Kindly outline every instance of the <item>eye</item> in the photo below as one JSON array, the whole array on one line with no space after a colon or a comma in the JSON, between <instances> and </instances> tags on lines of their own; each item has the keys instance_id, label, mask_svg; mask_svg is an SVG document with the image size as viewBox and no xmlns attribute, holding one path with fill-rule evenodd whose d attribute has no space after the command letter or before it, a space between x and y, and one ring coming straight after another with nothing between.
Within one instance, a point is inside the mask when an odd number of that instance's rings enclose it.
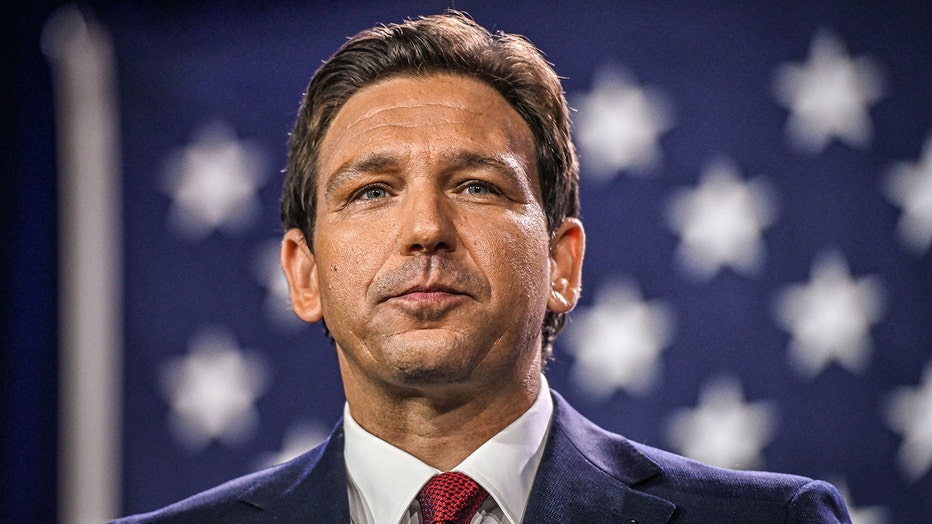
<instances>
[{"instance_id":1,"label":"eye","mask_svg":"<svg viewBox=\"0 0 932 524\"><path fill-rule=\"evenodd\" d=\"M384 198L388 196L388 192L386 188L382 186L378 185L371 185L373 186L368 186L360 190L357 197L364 200L374 200Z\"/></svg>"},{"instance_id":2,"label":"eye","mask_svg":"<svg viewBox=\"0 0 932 524\"><path fill-rule=\"evenodd\" d=\"M487 184L482 182L478 182L474 181L466 185L465 190L466 193L472 195L486 195L494 193L493 189Z\"/></svg>"}]
</instances>

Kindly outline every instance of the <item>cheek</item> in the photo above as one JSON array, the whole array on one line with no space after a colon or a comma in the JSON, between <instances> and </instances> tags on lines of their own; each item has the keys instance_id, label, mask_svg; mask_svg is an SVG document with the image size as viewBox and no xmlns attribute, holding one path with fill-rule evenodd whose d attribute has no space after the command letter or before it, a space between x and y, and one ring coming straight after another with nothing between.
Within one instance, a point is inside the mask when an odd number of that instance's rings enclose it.
<instances>
[{"instance_id":1,"label":"cheek","mask_svg":"<svg viewBox=\"0 0 932 524\"><path fill-rule=\"evenodd\" d=\"M487 268L494 268L495 277L502 289L507 290L508 298L518 303L536 303L541 296L546 297L548 293L549 267L549 245L545 222L542 216L517 215L510 220L510 227L501 227L493 230L490 245L484 248L487 254Z\"/></svg>"},{"instance_id":2,"label":"cheek","mask_svg":"<svg viewBox=\"0 0 932 524\"><path fill-rule=\"evenodd\" d=\"M355 230L349 231L344 228L332 228L320 237L327 239L319 249L318 260L321 265L318 269L325 317L335 311L344 316L362 315L363 309L357 305L364 301L368 288L382 261L383 246L378 245L377 240L383 237L371 228L368 233ZM346 304L350 307L340 307Z\"/></svg>"}]
</instances>

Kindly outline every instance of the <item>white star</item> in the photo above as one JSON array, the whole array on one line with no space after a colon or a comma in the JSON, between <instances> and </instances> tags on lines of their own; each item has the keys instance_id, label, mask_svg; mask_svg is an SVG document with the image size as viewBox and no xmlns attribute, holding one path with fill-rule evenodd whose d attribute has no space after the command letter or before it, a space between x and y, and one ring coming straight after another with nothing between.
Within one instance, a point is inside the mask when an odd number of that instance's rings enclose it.
<instances>
[{"instance_id":1,"label":"white star","mask_svg":"<svg viewBox=\"0 0 932 524\"><path fill-rule=\"evenodd\" d=\"M761 236L763 229L774 223L776 212L771 189L761 176L746 183L742 181L737 168L731 162L719 159L710 163L703 172L699 186L693 190L681 189L670 199L667 216L670 227L680 235L681 239L677 251L678 260L688 273L699 280L707 280L715 276L724 265L746 274L756 273L761 267L765 251Z\"/></svg>"},{"instance_id":2,"label":"white star","mask_svg":"<svg viewBox=\"0 0 932 524\"><path fill-rule=\"evenodd\" d=\"M633 174L642 174L655 167L661 159L661 153L658 143L659 136L674 126L670 105L659 91L650 87L642 87L614 69L605 69L595 76L593 90L589 94L573 96L579 107L574 122L576 143L580 146L582 162L585 166L584 173L603 179L612 178L618 171L627 170Z\"/></svg>"},{"instance_id":3,"label":"white star","mask_svg":"<svg viewBox=\"0 0 932 524\"><path fill-rule=\"evenodd\" d=\"M864 147L871 141L872 127L868 112L869 106L881 98L885 92L881 75L871 58L865 56L851 58L840 40L828 32L820 31L811 44L809 61L805 64L784 64L777 69L774 82L774 90L777 100L791 111L787 124L787 132L792 143L804 152L817 153L824 149L833 137L854 147Z\"/></svg>"},{"instance_id":4,"label":"white star","mask_svg":"<svg viewBox=\"0 0 932 524\"><path fill-rule=\"evenodd\" d=\"M720 379L707 384L700 394L698 407L691 409L679 409L671 417L668 428L668 438L673 448L683 455L714 466L745 469L761 467L763 463L761 451L770 442L775 424L773 409L767 402L744 403L741 385L734 379Z\"/></svg>"},{"instance_id":5,"label":"white star","mask_svg":"<svg viewBox=\"0 0 932 524\"><path fill-rule=\"evenodd\" d=\"M886 510L880 506L876 506L856 507L845 482L842 480L835 480L832 483L838 490L845 502L850 518L852 524L884 524L886 521Z\"/></svg>"},{"instance_id":6,"label":"white star","mask_svg":"<svg viewBox=\"0 0 932 524\"><path fill-rule=\"evenodd\" d=\"M902 435L903 440L898 454L901 468L909 481L916 481L932 468L932 360L925 367L921 384L914 388L902 387L889 396L886 411L887 420L890 427Z\"/></svg>"},{"instance_id":7,"label":"white star","mask_svg":"<svg viewBox=\"0 0 932 524\"><path fill-rule=\"evenodd\" d=\"M268 319L277 326L290 331L296 330L307 325L293 313L289 296L289 286L280 264L280 258L281 240L275 240L269 242L260 248L255 258L254 270L256 278L261 286L265 288L266 292L264 307Z\"/></svg>"},{"instance_id":8,"label":"white star","mask_svg":"<svg viewBox=\"0 0 932 524\"><path fill-rule=\"evenodd\" d=\"M250 142L237 141L232 130L222 124L215 123L203 127L196 135L190 145L170 156L163 179L163 189L173 198L168 218L171 226L184 236L195 241L203 239L216 229L231 233L241 231L253 222L260 209L260 202L256 193L259 186L265 177L265 160L258 147Z\"/></svg>"},{"instance_id":9,"label":"white star","mask_svg":"<svg viewBox=\"0 0 932 524\"><path fill-rule=\"evenodd\" d=\"M216 439L227 445L239 444L252 435L258 421L258 414L254 406L255 400L264 392L268 376L266 360L256 353L243 353L230 333L219 330L202 330L192 337L187 356L171 358L162 368L161 378L163 394L171 406L169 421L174 432L182 444L193 450L200 449Z\"/></svg>"},{"instance_id":10,"label":"white star","mask_svg":"<svg viewBox=\"0 0 932 524\"><path fill-rule=\"evenodd\" d=\"M659 354L670 342L673 329L672 315L665 303L659 300L643 301L636 284L612 282L603 286L596 296L595 304L591 308L576 313L570 326L568 338L576 358L572 373L576 385L593 397L603 398L612 394L618 389L625 389L632 393L644 393L652 386L659 369Z\"/></svg>"},{"instance_id":11,"label":"white star","mask_svg":"<svg viewBox=\"0 0 932 524\"><path fill-rule=\"evenodd\" d=\"M932 134L925 141L922 159L914 164L902 163L894 166L886 180L886 192L891 201L903 209L903 213L897 225L897 231L902 242L920 256L932 246Z\"/></svg>"},{"instance_id":12,"label":"white star","mask_svg":"<svg viewBox=\"0 0 932 524\"><path fill-rule=\"evenodd\" d=\"M300 422L290 428L285 434L281 450L274 453L269 453L262 457L258 463L259 468L265 468L286 462L310 450L325 440L330 432L318 423Z\"/></svg>"},{"instance_id":13,"label":"white star","mask_svg":"<svg viewBox=\"0 0 932 524\"><path fill-rule=\"evenodd\" d=\"M835 361L852 373L860 373L867 364L871 347L870 327L880 319L883 309L883 289L876 277L868 276L856 280L851 278L845 258L836 252L820 257L813 265L811 277L809 284L787 286L779 295L775 303L775 319L780 326L791 333L790 352L791 360L802 374L813 378L831 362Z\"/></svg>"}]
</instances>

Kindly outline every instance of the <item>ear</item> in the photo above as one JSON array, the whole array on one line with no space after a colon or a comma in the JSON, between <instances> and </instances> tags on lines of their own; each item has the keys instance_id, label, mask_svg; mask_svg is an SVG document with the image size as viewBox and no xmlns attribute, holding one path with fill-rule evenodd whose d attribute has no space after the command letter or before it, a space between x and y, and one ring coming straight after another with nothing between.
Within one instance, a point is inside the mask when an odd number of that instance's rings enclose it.
<instances>
[{"instance_id":1,"label":"ear","mask_svg":"<svg viewBox=\"0 0 932 524\"><path fill-rule=\"evenodd\" d=\"M322 319L322 314L316 258L310 250L303 233L298 228L292 228L285 233L281 249L280 262L288 281L290 298L293 310L298 317L307 322L316 322Z\"/></svg>"},{"instance_id":2,"label":"ear","mask_svg":"<svg viewBox=\"0 0 932 524\"><path fill-rule=\"evenodd\" d=\"M585 233L581 222L575 218L567 217L555 233L550 245L550 280L551 290L548 302L548 310L557 313L566 313L574 308L579 298L581 290L581 277L582 265L585 247Z\"/></svg>"}]
</instances>

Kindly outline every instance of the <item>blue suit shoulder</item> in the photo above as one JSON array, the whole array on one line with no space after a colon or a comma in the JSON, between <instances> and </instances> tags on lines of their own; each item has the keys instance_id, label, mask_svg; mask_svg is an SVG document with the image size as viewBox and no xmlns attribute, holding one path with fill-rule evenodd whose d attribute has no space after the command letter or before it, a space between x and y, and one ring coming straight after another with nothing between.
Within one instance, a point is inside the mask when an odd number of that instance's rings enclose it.
<instances>
[{"instance_id":1,"label":"blue suit shoulder","mask_svg":"<svg viewBox=\"0 0 932 524\"><path fill-rule=\"evenodd\" d=\"M235 479L155 511L114 520L111 524L131 524L157 522L216 522L233 512L244 517L251 510L258 511L258 509L241 500L242 496L258 485L260 485L281 466L269 470L265 470Z\"/></svg>"},{"instance_id":2,"label":"blue suit shoulder","mask_svg":"<svg viewBox=\"0 0 932 524\"><path fill-rule=\"evenodd\" d=\"M662 507L661 501L670 504L669 523L732 522L777 523L844 523L850 521L844 502L835 488L828 483L796 475L717 468L656 448L634 442L601 428L581 415L554 392L555 412L551 436L551 448L565 450L559 462L573 464L576 469L583 468L586 478L599 478L597 472L615 481L613 490L608 489L612 481L605 482L601 493L607 496L614 491L629 499L623 506L628 513L634 500L655 505L654 514ZM586 460L571 459L577 453ZM643 523L650 520L635 518Z\"/></svg>"},{"instance_id":3,"label":"blue suit shoulder","mask_svg":"<svg viewBox=\"0 0 932 524\"><path fill-rule=\"evenodd\" d=\"M796 475L755 471L742 471L713 467L646 445L631 443L636 449L658 465L663 471L663 475L650 479L639 486L639 490L659 496L677 504L680 513L697 513L699 518L692 520L703 521L707 512L704 507L714 507L723 512L733 515L735 522L742 522L742 517L749 518L755 514L760 515L769 514L775 516L774 522L849 522L850 520L840 495L832 485L826 482Z\"/></svg>"},{"instance_id":4,"label":"blue suit shoulder","mask_svg":"<svg viewBox=\"0 0 932 524\"><path fill-rule=\"evenodd\" d=\"M343 444L342 424L340 422L325 442L312 450L288 462L235 479L155 511L114 520L112 524L177 524L215 522L280 522L349 522L349 516L346 495L346 479L342 456Z\"/></svg>"}]
</instances>

